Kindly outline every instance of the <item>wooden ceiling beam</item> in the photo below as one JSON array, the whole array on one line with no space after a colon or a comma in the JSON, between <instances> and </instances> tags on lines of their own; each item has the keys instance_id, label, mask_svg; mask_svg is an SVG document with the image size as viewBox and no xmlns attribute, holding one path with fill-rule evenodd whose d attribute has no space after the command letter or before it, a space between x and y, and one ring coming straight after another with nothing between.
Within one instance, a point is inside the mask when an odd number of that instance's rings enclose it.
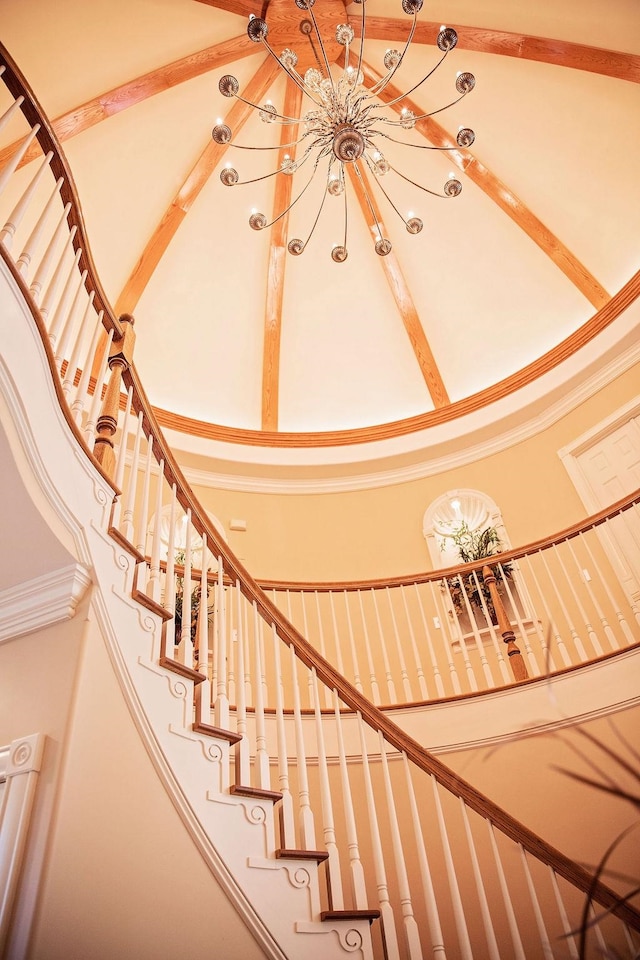
<instances>
[{"instance_id":1,"label":"wooden ceiling beam","mask_svg":"<svg viewBox=\"0 0 640 960\"><path fill-rule=\"evenodd\" d=\"M582 70L632 82L640 83L640 56L566 41L464 25L447 24L454 27L458 35L458 48L471 51L518 58ZM406 41L411 25L409 19L370 16L366 21L366 38L399 42ZM440 28L440 22L418 22L413 42L434 45ZM362 18L358 14L349 16L349 21L359 37Z\"/></svg>"},{"instance_id":2,"label":"wooden ceiling beam","mask_svg":"<svg viewBox=\"0 0 640 960\"><path fill-rule=\"evenodd\" d=\"M197 1L223 11L239 15L243 17L247 17L252 14L258 17L263 16L263 0L199 0Z\"/></svg>"},{"instance_id":3,"label":"wooden ceiling beam","mask_svg":"<svg viewBox=\"0 0 640 960\"><path fill-rule=\"evenodd\" d=\"M449 404L450 400L401 268L395 253L391 250L389 254L380 257L380 263L394 298L424 379L435 407L440 408ZM345 164L363 215L373 236L378 240L378 227L385 238L384 228L381 213L365 172L359 165L359 177L352 164Z\"/></svg>"},{"instance_id":4,"label":"wooden ceiling beam","mask_svg":"<svg viewBox=\"0 0 640 960\"><path fill-rule=\"evenodd\" d=\"M532 212L503 182L467 150L458 147L455 140L434 118L430 117L416 122L416 129L435 146L450 148L446 154L452 165L458 168L503 210L543 251L597 310L610 300L610 294L574 255ZM419 116L424 111L417 103L406 97L402 97L402 90L389 83L379 96L384 103L398 98L402 101L394 104L393 109L399 113L404 106ZM371 86L381 79L381 75L364 61L362 67L366 85Z\"/></svg>"},{"instance_id":5,"label":"wooden ceiling beam","mask_svg":"<svg viewBox=\"0 0 640 960\"><path fill-rule=\"evenodd\" d=\"M167 64L114 88L61 115L53 121L52 126L58 140L62 142L74 137L104 120L161 92L232 62L256 53L256 46L243 34ZM0 151L0 169L16 151L20 143L19 139ZM25 154L20 166L38 157L42 152L36 142Z\"/></svg>"},{"instance_id":6,"label":"wooden ceiling beam","mask_svg":"<svg viewBox=\"0 0 640 960\"><path fill-rule=\"evenodd\" d=\"M288 212L273 224L271 231L266 297L263 356L262 393L262 430L278 430L279 400L279 377L283 298L287 251L287 236L289 217ZM290 205L294 176L279 175L276 179L272 220ZM283 115L289 117L299 117L302 101L302 90L291 81L287 81L283 110ZM281 145L297 140L298 126L283 125L277 163L279 168L288 152L294 160L294 151Z\"/></svg>"},{"instance_id":7,"label":"wooden ceiling beam","mask_svg":"<svg viewBox=\"0 0 640 960\"><path fill-rule=\"evenodd\" d=\"M223 157L230 144L217 145L212 139L196 162L182 186L163 215L158 226L147 243L124 287L115 305L116 315L133 312L156 267L191 206ZM271 57L267 57L242 92L245 99L255 102L260 102L280 72L279 66ZM235 101L224 121L231 129L234 135L240 130L253 111L252 107L240 101Z\"/></svg>"}]
</instances>

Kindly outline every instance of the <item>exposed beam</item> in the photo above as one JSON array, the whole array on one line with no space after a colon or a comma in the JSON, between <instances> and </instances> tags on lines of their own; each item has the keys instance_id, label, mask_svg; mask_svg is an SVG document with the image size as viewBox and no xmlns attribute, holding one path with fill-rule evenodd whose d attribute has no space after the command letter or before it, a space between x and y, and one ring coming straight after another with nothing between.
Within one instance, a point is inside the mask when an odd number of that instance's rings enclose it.
<instances>
[{"instance_id":1,"label":"exposed beam","mask_svg":"<svg viewBox=\"0 0 640 960\"><path fill-rule=\"evenodd\" d=\"M279 371L283 294L287 253L286 242L289 217L288 213L271 226L271 233L266 298L263 356L262 395L262 430L278 430ZM279 175L276 179L272 220L290 205L294 176ZM283 116L296 117L300 115L302 92L293 82L287 81L283 110ZM287 152L293 157L294 151L281 146L297 139L298 126L283 125L277 163L279 168Z\"/></svg>"},{"instance_id":2,"label":"exposed beam","mask_svg":"<svg viewBox=\"0 0 640 960\"><path fill-rule=\"evenodd\" d=\"M156 267L191 206L228 149L228 144L218 145L211 140L197 161L180 189L163 215L158 226L147 243L124 287L115 305L116 315L133 312ZM245 98L254 102L260 102L280 71L280 67L271 57L267 57L242 92ZM252 107L240 101L235 101L224 121L236 135L253 111Z\"/></svg>"},{"instance_id":3,"label":"exposed beam","mask_svg":"<svg viewBox=\"0 0 640 960\"><path fill-rule=\"evenodd\" d=\"M252 14L259 17L263 15L263 4L262 0L197 0L206 5L231 13L246 17Z\"/></svg>"},{"instance_id":4,"label":"exposed beam","mask_svg":"<svg viewBox=\"0 0 640 960\"><path fill-rule=\"evenodd\" d=\"M440 408L450 403L448 394L429 344L399 263L393 250L388 254L379 258L386 277L408 335L422 374L435 407ZM359 167L359 177L351 164L345 164L364 217L373 235L377 238L379 225L383 237L385 237L382 216L364 170Z\"/></svg>"},{"instance_id":5,"label":"exposed beam","mask_svg":"<svg viewBox=\"0 0 640 960\"><path fill-rule=\"evenodd\" d=\"M610 294L574 255L532 212L505 184L467 150L458 147L455 140L433 117L416 121L416 129L435 146L453 148L446 153L452 165L457 167L478 186L530 237L594 306L600 309L610 298ZM389 83L380 94L380 99L386 102L398 98L402 100L393 107L399 114L402 108L406 107L418 116L424 112L415 101L402 96L402 90ZM382 76L364 61L362 65L366 86L372 86Z\"/></svg>"},{"instance_id":6,"label":"exposed beam","mask_svg":"<svg viewBox=\"0 0 640 960\"><path fill-rule=\"evenodd\" d=\"M548 63L595 73L640 84L640 56L561 40L500 31L478 27L448 24L454 27L458 35L458 47L462 49ZM403 19L371 16L366 19L366 38L401 42L406 40L410 29L410 23ZM435 44L440 22L418 22L413 42ZM361 18L357 15L351 15L349 20L357 35L360 35Z\"/></svg>"},{"instance_id":7,"label":"exposed beam","mask_svg":"<svg viewBox=\"0 0 640 960\"><path fill-rule=\"evenodd\" d=\"M256 53L256 47L245 34L214 45L158 68L95 97L83 104L61 115L52 122L53 129L60 142L70 139L102 121L163 91L234 61ZM19 139L0 151L0 168L16 151L20 143ZM42 154L36 142L26 153L21 166Z\"/></svg>"}]
</instances>

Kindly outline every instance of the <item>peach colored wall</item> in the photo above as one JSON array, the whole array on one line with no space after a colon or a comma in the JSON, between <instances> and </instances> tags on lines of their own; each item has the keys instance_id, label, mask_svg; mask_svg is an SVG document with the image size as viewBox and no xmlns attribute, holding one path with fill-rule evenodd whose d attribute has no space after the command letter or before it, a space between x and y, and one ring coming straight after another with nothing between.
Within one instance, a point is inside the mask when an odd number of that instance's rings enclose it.
<instances>
[{"instance_id":1,"label":"peach colored wall","mask_svg":"<svg viewBox=\"0 0 640 960\"><path fill-rule=\"evenodd\" d=\"M227 530L230 517L247 519L247 533L228 531L229 543L256 576L298 580L325 580L376 577L419 571L431 566L422 532L422 517L429 502L448 490L460 487L476 488L490 495L499 504L513 544L522 544L554 532L584 517L585 509L556 451L630 400L638 392L639 372L637 366L616 379L588 401L540 434L472 464L417 481L356 492L316 495L281 495L244 493L200 487L194 488L206 508L219 517Z\"/></svg>"}]
</instances>

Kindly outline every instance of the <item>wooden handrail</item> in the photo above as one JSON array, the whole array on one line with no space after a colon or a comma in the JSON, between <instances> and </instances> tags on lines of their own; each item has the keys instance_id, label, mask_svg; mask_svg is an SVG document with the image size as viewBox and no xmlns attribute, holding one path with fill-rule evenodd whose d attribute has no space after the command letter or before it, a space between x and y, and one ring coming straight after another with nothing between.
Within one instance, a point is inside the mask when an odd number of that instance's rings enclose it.
<instances>
[{"instance_id":1,"label":"wooden handrail","mask_svg":"<svg viewBox=\"0 0 640 960\"><path fill-rule=\"evenodd\" d=\"M281 640L293 648L298 658L328 687L336 690L342 702L360 715L372 729L382 734L388 744L403 753L422 771L435 777L438 782L481 816L488 819L503 833L553 869L557 873L635 929L640 930L640 913L627 903L621 903L614 891L593 878L589 872L542 839L461 778L394 723L339 673L289 622L264 592L223 540L188 484L163 435L135 368L132 364L123 373L123 382L133 387L133 408L143 416L143 428L148 436L157 462L164 461L164 475L170 486L175 484L178 501L185 510L191 510L193 525L200 535L206 532L207 540L224 560L227 570L240 585L243 595L256 606L262 617L274 625ZM122 332L104 295L85 241L84 226L75 188L57 140L31 90L6 51L0 48L0 52L8 69L4 75L13 94L26 96L23 112L28 120L42 124L43 145L54 152L53 170L67 177L67 196L72 205L69 222L77 225L83 244L87 281L100 297L100 306L121 337ZM499 555L504 560L524 555L521 550ZM602 519L593 521L592 526L607 519L606 512ZM577 534L564 531L564 539Z\"/></svg>"},{"instance_id":2,"label":"wooden handrail","mask_svg":"<svg viewBox=\"0 0 640 960\"><path fill-rule=\"evenodd\" d=\"M440 581L481 569L488 559L493 565L511 562L574 538L614 518L624 511L640 503L640 489L596 513L556 533L513 549L494 554L490 557L433 571L426 571L392 577L347 581L291 581L257 578L257 583L265 590L315 591L320 592L347 591L346 592L404 586Z\"/></svg>"}]
</instances>

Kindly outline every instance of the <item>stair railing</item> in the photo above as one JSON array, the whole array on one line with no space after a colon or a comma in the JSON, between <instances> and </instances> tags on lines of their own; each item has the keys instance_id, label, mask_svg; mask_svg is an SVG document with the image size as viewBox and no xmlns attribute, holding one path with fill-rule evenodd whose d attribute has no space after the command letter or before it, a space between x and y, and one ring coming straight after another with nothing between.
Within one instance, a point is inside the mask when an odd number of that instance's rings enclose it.
<instances>
[{"instance_id":1,"label":"stair railing","mask_svg":"<svg viewBox=\"0 0 640 960\"><path fill-rule=\"evenodd\" d=\"M404 732L337 669L290 622L232 554L194 496L162 434L127 350L126 320L116 321L102 292L87 245L78 200L67 164L37 101L7 54L2 52L3 80L19 106L9 108L6 120L12 138L19 109L28 122L22 146L0 173L1 202L12 201L3 234L2 260L19 284L43 339L61 406L76 436L101 470L90 445L97 426L102 445L114 447L109 469L115 490L110 532L136 559L133 595L164 622L156 658L192 685L194 693L193 731L228 742L234 762L225 774L231 794L272 799L279 811L279 845L273 857L325 862L328 882L320 918L382 917L374 927L375 954L391 958L499 956L505 950L520 958L552 955L555 943L577 958L585 936L594 937L600 948L635 955L640 916L628 901L498 807ZM21 157L36 139L44 155L25 187L19 168ZM114 406L115 388L103 395L108 365L117 354L123 359L113 365L127 392ZM184 562L176 570L175 553L184 545ZM41 191L49 169L56 186ZM502 564L518 558L517 551L498 560ZM217 575L210 591L209 569Z\"/></svg>"}]
</instances>

